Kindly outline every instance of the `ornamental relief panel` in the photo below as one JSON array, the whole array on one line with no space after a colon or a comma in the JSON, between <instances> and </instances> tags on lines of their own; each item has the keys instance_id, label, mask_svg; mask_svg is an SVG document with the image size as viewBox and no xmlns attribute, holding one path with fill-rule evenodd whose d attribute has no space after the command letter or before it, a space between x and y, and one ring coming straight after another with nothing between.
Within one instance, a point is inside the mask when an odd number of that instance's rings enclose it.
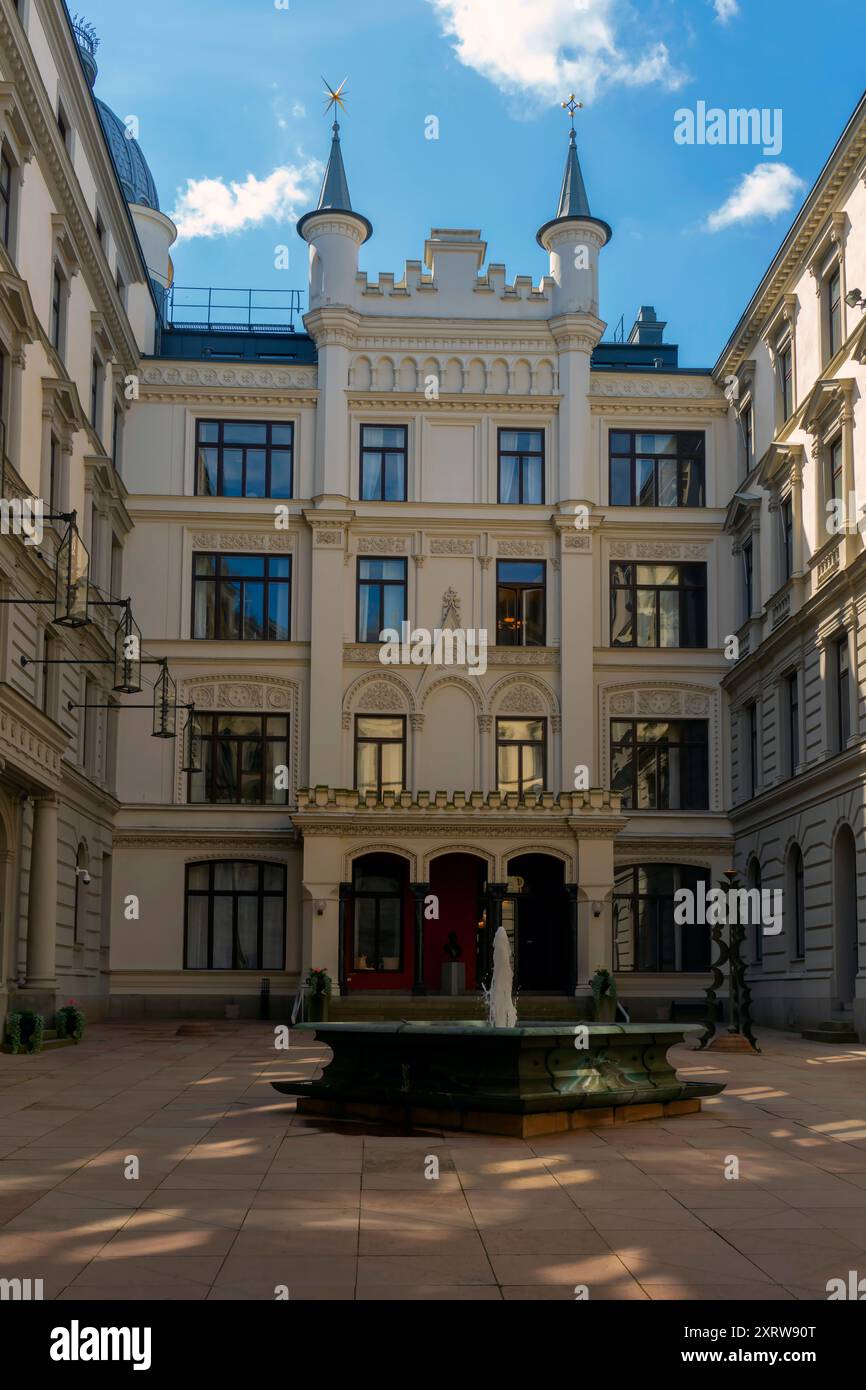
<instances>
[{"instance_id":1,"label":"ornamental relief panel","mask_svg":"<svg viewBox=\"0 0 866 1390\"><path fill-rule=\"evenodd\" d=\"M474 555L474 543L472 539L433 537L430 541L430 555Z\"/></svg>"},{"instance_id":2,"label":"ornamental relief panel","mask_svg":"<svg viewBox=\"0 0 866 1390\"><path fill-rule=\"evenodd\" d=\"M513 687L507 692L498 707L498 713L535 714L546 714L547 710L545 703L538 692L530 686L521 684Z\"/></svg>"},{"instance_id":3,"label":"ornamental relief panel","mask_svg":"<svg viewBox=\"0 0 866 1390\"><path fill-rule=\"evenodd\" d=\"M212 533L202 532L193 534L191 538L193 548L197 550L242 552L284 552L291 551L293 547L293 538L289 533L282 531L262 533L241 532L229 533Z\"/></svg>"},{"instance_id":4,"label":"ornamental relief panel","mask_svg":"<svg viewBox=\"0 0 866 1390\"><path fill-rule=\"evenodd\" d=\"M381 536L359 537L357 544L357 553L363 555L390 554L405 554L407 549L407 540L401 537Z\"/></svg>"},{"instance_id":5,"label":"ornamental relief panel","mask_svg":"<svg viewBox=\"0 0 866 1390\"><path fill-rule=\"evenodd\" d=\"M657 561L697 561L706 560L708 555L708 546L693 544L680 544L669 542L612 542L609 547L609 555L612 560L631 559Z\"/></svg>"},{"instance_id":6,"label":"ornamental relief panel","mask_svg":"<svg viewBox=\"0 0 866 1390\"><path fill-rule=\"evenodd\" d=\"M522 557L536 557L543 558L545 554L545 544L541 541L515 540L500 540L497 545L497 554L501 556Z\"/></svg>"}]
</instances>

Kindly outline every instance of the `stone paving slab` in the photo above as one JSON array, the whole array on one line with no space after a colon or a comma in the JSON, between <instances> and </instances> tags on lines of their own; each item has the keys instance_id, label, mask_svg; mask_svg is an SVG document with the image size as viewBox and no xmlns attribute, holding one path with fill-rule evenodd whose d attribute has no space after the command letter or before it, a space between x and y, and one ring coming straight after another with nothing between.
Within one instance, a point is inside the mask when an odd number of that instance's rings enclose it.
<instances>
[{"instance_id":1,"label":"stone paving slab","mask_svg":"<svg viewBox=\"0 0 866 1390\"><path fill-rule=\"evenodd\" d=\"M703 1113L522 1140L432 1131L409 1135L371 1123L315 1122L272 1091L271 1081L316 1076L327 1053L297 1033L287 1053L274 1051L274 1028L262 1023L219 1024L210 1038L177 1038L174 1023L96 1024L79 1046L28 1057L0 1056L0 1278L42 1277L48 1299L272 1300L280 1285L297 1301L574 1300L583 1285L593 1300L825 1300L827 1279L866 1276L866 1046L839 1049L763 1029L761 1056L673 1051L681 1076L725 1082L726 1091L704 1103Z\"/></svg>"}]
</instances>

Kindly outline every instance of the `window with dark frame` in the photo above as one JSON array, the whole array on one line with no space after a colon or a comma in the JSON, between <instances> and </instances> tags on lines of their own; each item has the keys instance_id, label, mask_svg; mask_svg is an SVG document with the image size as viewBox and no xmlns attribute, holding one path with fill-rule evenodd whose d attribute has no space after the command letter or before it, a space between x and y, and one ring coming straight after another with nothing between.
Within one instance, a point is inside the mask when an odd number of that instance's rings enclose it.
<instances>
[{"instance_id":1,"label":"window with dark frame","mask_svg":"<svg viewBox=\"0 0 866 1390\"><path fill-rule=\"evenodd\" d=\"M789 776L793 777L796 773L800 758L799 699L799 683L798 674L795 670L786 677L787 697L788 733L788 770Z\"/></svg>"},{"instance_id":2,"label":"window with dark frame","mask_svg":"<svg viewBox=\"0 0 866 1390\"><path fill-rule=\"evenodd\" d=\"M840 436L829 444L827 455L827 500L842 501L843 475L843 444L842 437Z\"/></svg>"},{"instance_id":3,"label":"window with dark frame","mask_svg":"<svg viewBox=\"0 0 866 1390\"><path fill-rule=\"evenodd\" d=\"M610 505L649 507L705 507L705 436L703 432L676 431L662 434L615 431L609 431L609 487Z\"/></svg>"},{"instance_id":4,"label":"window with dark frame","mask_svg":"<svg viewBox=\"0 0 866 1390\"><path fill-rule=\"evenodd\" d=\"M51 343L59 354L62 350L65 304L64 300L65 282L59 267L55 264L53 271L52 284L51 313Z\"/></svg>"},{"instance_id":5,"label":"window with dark frame","mask_svg":"<svg viewBox=\"0 0 866 1390\"><path fill-rule=\"evenodd\" d=\"M197 713L196 718L201 728L201 771L188 773L188 801L193 804L287 805L289 789L276 786L276 768L288 767L289 717L284 716L237 713Z\"/></svg>"},{"instance_id":6,"label":"window with dark frame","mask_svg":"<svg viewBox=\"0 0 866 1390\"><path fill-rule=\"evenodd\" d=\"M70 129L68 119L62 105L58 105L57 116L57 125L61 135L62 140L68 152L70 149Z\"/></svg>"},{"instance_id":7,"label":"window with dark frame","mask_svg":"<svg viewBox=\"0 0 866 1390\"><path fill-rule=\"evenodd\" d=\"M643 721L613 719L610 724L611 750L611 790L622 794L622 808L630 810L709 810L708 722L704 720Z\"/></svg>"},{"instance_id":8,"label":"window with dark frame","mask_svg":"<svg viewBox=\"0 0 866 1390\"><path fill-rule=\"evenodd\" d=\"M293 494L294 426L292 422L239 421L200 419L196 423L196 460L195 493L201 496L291 498Z\"/></svg>"},{"instance_id":9,"label":"window with dark frame","mask_svg":"<svg viewBox=\"0 0 866 1390\"><path fill-rule=\"evenodd\" d=\"M496 722L497 768L497 789L501 794L516 793L520 796L541 794L544 790L546 773L546 719L503 718L499 717Z\"/></svg>"},{"instance_id":10,"label":"window with dark frame","mask_svg":"<svg viewBox=\"0 0 866 1390\"><path fill-rule=\"evenodd\" d=\"M851 733L851 691L849 645L847 633L835 641L836 710L837 749L841 752L845 752Z\"/></svg>"},{"instance_id":11,"label":"window with dark frame","mask_svg":"<svg viewBox=\"0 0 866 1390\"><path fill-rule=\"evenodd\" d=\"M353 913L353 967L354 971L399 972L403 969L403 939L405 875L395 872L393 856L368 855L354 865L352 891Z\"/></svg>"},{"instance_id":12,"label":"window with dark frame","mask_svg":"<svg viewBox=\"0 0 866 1390\"><path fill-rule=\"evenodd\" d=\"M779 353L779 380L782 416L782 421L787 421L792 412L793 404L793 345L789 340Z\"/></svg>"},{"instance_id":13,"label":"window with dark frame","mask_svg":"<svg viewBox=\"0 0 866 1390\"><path fill-rule=\"evenodd\" d=\"M544 430L515 430L500 428L498 432L498 501L502 504L544 504Z\"/></svg>"},{"instance_id":14,"label":"window with dark frame","mask_svg":"<svg viewBox=\"0 0 866 1390\"><path fill-rule=\"evenodd\" d=\"M12 223L13 173L12 166L4 150L0 155L0 235L5 246L9 248Z\"/></svg>"},{"instance_id":15,"label":"window with dark frame","mask_svg":"<svg viewBox=\"0 0 866 1390\"><path fill-rule=\"evenodd\" d=\"M705 648L707 643L707 567L705 563L683 564L637 564L633 562L612 562L610 569L611 634L610 641L612 647Z\"/></svg>"},{"instance_id":16,"label":"window with dark frame","mask_svg":"<svg viewBox=\"0 0 866 1390\"><path fill-rule=\"evenodd\" d=\"M749 779L750 797L754 798L757 794L758 782L758 715L757 704L754 702L747 707L748 741L749 771Z\"/></svg>"},{"instance_id":17,"label":"window with dark frame","mask_svg":"<svg viewBox=\"0 0 866 1390\"><path fill-rule=\"evenodd\" d=\"M91 423L97 434L101 434L101 404L103 367L98 355L94 354L92 359L90 414Z\"/></svg>"},{"instance_id":18,"label":"window with dark frame","mask_svg":"<svg viewBox=\"0 0 866 1390\"><path fill-rule=\"evenodd\" d=\"M753 542L751 536L744 541L742 549L743 561L744 603L745 610L744 615L744 622L749 620L753 610Z\"/></svg>"},{"instance_id":19,"label":"window with dark frame","mask_svg":"<svg viewBox=\"0 0 866 1390\"><path fill-rule=\"evenodd\" d=\"M186 865L184 968L193 970L283 970L285 966L286 868L280 864L238 860L216 861Z\"/></svg>"},{"instance_id":20,"label":"window with dark frame","mask_svg":"<svg viewBox=\"0 0 866 1390\"><path fill-rule=\"evenodd\" d=\"M357 574L357 642L379 643L382 630L393 629L398 632L407 614L407 561L403 559L379 559L358 557Z\"/></svg>"},{"instance_id":21,"label":"window with dark frame","mask_svg":"<svg viewBox=\"0 0 866 1390\"><path fill-rule=\"evenodd\" d=\"M800 960L805 959L805 901L804 864L802 852L798 845L794 845L791 852L790 876L793 900L794 958Z\"/></svg>"},{"instance_id":22,"label":"window with dark frame","mask_svg":"<svg viewBox=\"0 0 866 1390\"><path fill-rule=\"evenodd\" d=\"M400 792L404 789L406 753L406 721L404 716L379 716L358 714L355 720L355 788L362 794L372 790L380 801L384 791Z\"/></svg>"},{"instance_id":23,"label":"window with dark frame","mask_svg":"<svg viewBox=\"0 0 866 1390\"><path fill-rule=\"evenodd\" d=\"M100 212L97 208L95 216L95 224L97 236L101 246L105 251L106 245L106 229Z\"/></svg>"},{"instance_id":24,"label":"window with dark frame","mask_svg":"<svg viewBox=\"0 0 866 1390\"><path fill-rule=\"evenodd\" d=\"M359 499L366 501L407 501L407 426L394 426L361 425Z\"/></svg>"},{"instance_id":25,"label":"window with dark frame","mask_svg":"<svg viewBox=\"0 0 866 1390\"><path fill-rule=\"evenodd\" d=\"M827 280L826 293L827 325L828 331L828 357L833 358L841 346L842 338L842 311L841 278L838 266Z\"/></svg>"},{"instance_id":26,"label":"window with dark frame","mask_svg":"<svg viewBox=\"0 0 866 1390\"><path fill-rule=\"evenodd\" d=\"M793 572L793 508L792 499L789 494L781 503L779 513L781 532L782 575L783 582L790 580Z\"/></svg>"},{"instance_id":27,"label":"window with dark frame","mask_svg":"<svg viewBox=\"0 0 866 1390\"><path fill-rule=\"evenodd\" d=\"M743 411L741 417L743 428L743 433L746 473L750 472L753 449L753 407L750 401Z\"/></svg>"},{"instance_id":28,"label":"window with dark frame","mask_svg":"<svg viewBox=\"0 0 866 1390\"><path fill-rule=\"evenodd\" d=\"M196 553L193 558L193 604L192 635L194 639L249 641L290 641L291 585L291 557L287 555L272 555Z\"/></svg>"},{"instance_id":29,"label":"window with dark frame","mask_svg":"<svg viewBox=\"0 0 866 1390\"><path fill-rule=\"evenodd\" d=\"M703 924L677 926L675 920L675 892L685 889L696 896L700 882L710 887L709 872L701 868L671 864L625 865L615 870L613 904L614 971L628 972L703 972L709 969L711 949L710 926Z\"/></svg>"},{"instance_id":30,"label":"window with dark frame","mask_svg":"<svg viewBox=\"0 0 866 1390\"><path fill-rule=\"evenodd\" d=\"M498 646L544 646L546 639L546 566L544 561L497 561L497 619L496 640Z\"/></svg>"}]
</instances>

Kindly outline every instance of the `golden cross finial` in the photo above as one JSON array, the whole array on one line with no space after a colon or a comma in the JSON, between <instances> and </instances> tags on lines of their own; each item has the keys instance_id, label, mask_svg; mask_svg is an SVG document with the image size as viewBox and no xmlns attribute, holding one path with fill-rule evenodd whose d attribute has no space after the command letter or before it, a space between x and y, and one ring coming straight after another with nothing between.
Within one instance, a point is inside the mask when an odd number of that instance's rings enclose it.
<instances>
[{"instance_id":1,"label":"golden cross finial","mask_svg":"<svg viewBox=\"0 0 866 1390\"><path fill-rule=\"evenodd\" d=\"M574 93L571 93L568 100L561 103L561 107L569 113L571 120L572 131L574 128L574 116L576 111L583 108L583 103L575 99Z\"/></svg>"},{"instance_id":2,"label":"golden cross finial","mask_svg":"<svg viewBox=\"0 0 866 1390\"><path fill-rule=\"evenodd\" d=\"M334 107L344 111L345 109L343 94L348 78L344 78L340 85L334 90L324 78L322 78L328 97L325 107L325 115Z\"/></svg>"}]
</instances>

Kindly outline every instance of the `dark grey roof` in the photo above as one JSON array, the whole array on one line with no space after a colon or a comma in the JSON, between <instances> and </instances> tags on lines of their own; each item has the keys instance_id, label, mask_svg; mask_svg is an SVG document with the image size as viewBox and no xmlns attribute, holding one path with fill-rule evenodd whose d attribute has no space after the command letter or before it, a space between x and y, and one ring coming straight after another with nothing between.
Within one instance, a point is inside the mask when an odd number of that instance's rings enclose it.
<instances>
[{"instance_id":1,"label":"dark grey roof","mask_svg":"<svg viewBox=\"0 0 866 1390\"><path fill-rule=\"evenodd\" d=\"M573 128L570 132L569 147L557 211L557 218L587 218L591 217L587 194L576 149L576 133Z\"/></svg>"},{"instance_id":2,"label":"dark grey roof","mask_svg":"<svg viewBox=\"0 0 866 1390\"><path fill-rule=\"evenodd\" d=\"M342 157L339 133L339 124L335 121L332 128L333 132L331 149L323 180L321 192L316 210L333 209L351 212L352 208L345 169Z\"/></svg>"},{"instance_id":3,"label":"dark grey roof","mask_svg":"<svg viewBox=\"0 0 866 1390\"><path fill-rule=\"evenodd\" d=\"M159 201L155 181L138 142L129 136L126 127L119 117L99 98L95 98L97 108L102 126L124 195L128 202L159 210Z\"/></svg>"}]
</instances>

